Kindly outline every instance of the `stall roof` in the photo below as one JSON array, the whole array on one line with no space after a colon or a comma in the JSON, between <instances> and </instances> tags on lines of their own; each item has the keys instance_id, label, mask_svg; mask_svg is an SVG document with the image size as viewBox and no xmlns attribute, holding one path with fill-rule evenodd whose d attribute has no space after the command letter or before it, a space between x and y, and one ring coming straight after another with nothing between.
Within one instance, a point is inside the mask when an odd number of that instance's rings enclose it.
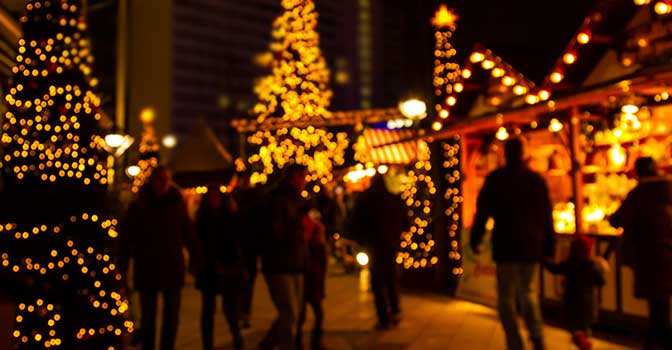
<instances>
[{"instance_id":1,"label":"stall roof","mask_svg":"<svg viewBox=\"0 0 672 350\"><path fill-rule=\"evenodd\" d=\"M411 164L417 157L417 143L414 141L398 142L398 141L412 138L415 134L414 130L406 129L397 130L375 129L365 129L363 135L365 144L367 148L369 160L376 164L401 165Z\"/></svg>"},{"instance_id":2,"label":"stall roof","mask_svg":"<svg viewBox=\"0 0 672 350\"><path fill-rule=\"evenodd\" d=\"M175 181L180 185L184 187L190 187L207 185L212 184L221 184L235 169L232 156L219 141L212 130L204 121L200 121L188 136L183 143L181 143L175 151L168 166L173 171Z\"/></svg>"}]
</instances>

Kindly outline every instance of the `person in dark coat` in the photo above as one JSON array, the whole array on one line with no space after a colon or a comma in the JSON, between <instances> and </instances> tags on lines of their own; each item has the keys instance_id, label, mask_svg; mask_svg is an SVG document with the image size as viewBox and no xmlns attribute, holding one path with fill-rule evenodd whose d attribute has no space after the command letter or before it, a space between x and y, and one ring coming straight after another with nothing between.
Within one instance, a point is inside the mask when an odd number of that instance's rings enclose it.
<instances>
[{"instance_id":1,"label":"person in dark coat","mask_svg":"<svg viewBox=\"0 0 672 350\"><path fill-rule=\"evenodd\" d=\"M672 293L672 178L659 176L655 162L650 158L641 158L636 161L635 167L640 183L629 193L619 209L608 219L612 225L623 229L622 246L624 257L632 257L625 260L634 268L636 297L647 300L649 307L649 326L645 345L645 349L672 349L672 335L670 309L670 297Z\"/></svg>"},{"instance_id":2,"label":"person in dark coat","mask_svg":"<svg viewBox=\"0 0 672 350\"><path fill-rule=\"evenodd\" d=\"M307 215L303 217L304 238L308 245L308 267L305 275L304 292L304 300L299 317L299 323L296 344L298 349L303 349L302 336L302 329L307 313L307 305L311 305L315 319L315 323L312 334L311 343L311 350L321 350L325 349L322 343L324 312L322 303L325 297L325 289L328 251L325 228L319 220L319 213L316 215ZM310 214L317 212L313 210Z\"/></svg>"},{"instance_id":3,"label":"person in dark coat","mask_svg":"<svg viewBox=\"0 0 672 350\"><path fill-rule=\"evenodd\" d=\"M243 340L240 329L239 320L239 308L240 292L246 278L242 260L242 253L240 237L241 230L238 219L238 211L236 203L230 195L222 195L217 187L211 187L203 197L197 215L196 225L202 256L203 265L196 277L196 286L201 292L202 298L201 331L204 350L212 350L214 339L213 335L216 300L216 295L221 295L224 314L233 338L234 349L239 350L243 349Z\"/></svg>"},{"instance_id":4,"label":"person in dark coat","mask_svg":"<svg viewBox=\"0 0 672 350\"><path fill-rule=\"evenodd\" d=\"M495 224L492 234L493 258L497 265L498 308L500 320L505 331L507 350L522 350L524 345L519 332L516 314L517 301L521 303L520 308L530 334L535 350L543 350L543 322L539 305L538 284L539 267L541 262L554 256L555 238L552 215L552 208L548 188L543 177L528 168L523 159L523 142L519 139L512 139L505 145L506 166L496 170L487 177L478 197L476 213L471 233L471 247L475 254L480 253L480 244L485 234L486 221L493 217Z\"/></svg>"},{"instance_id":5,"label":"person in dark coat","mask_svg":"<svg viewBox=\"0 0 672 350\"><path fill-rule=\"evenodd\" d=\"M120 229L121 251L120 268L126 271L130 259L134 260L134 288L140 293L141 315L141 341L143 350L155 350L155 340L157 305L158 293L162 294L164 299L161 350L174 350L179 318L181 288L184 284L185 271L184 248L188 248L191 259L191 270L198 270L198 245L186 205L180 192L172 183L169 171L164 167L157 167L150 176L147 183L141 190L137 199L130 204L128 211Z\"/></svg>"},{"instance_id":6,"label":"person in dark coat","mask_svg":"<svg viewBox=\"0 0 672 350\"><path fill-rule=\"evenodd\" d=\"M271 196L270 211L270 232L266 235L262 255L262 271L265 277L273 303L278 313L278 317L260 344L260 350L272 349L276 346L281 350L295 350L295 337L298 326L298 318L303 300L304 276L308 265L308 251L303 231L303 219L308 210L308 204L301 194L306 184L307 168L297 165L292 165L285 169L284 177Z\"/></svg>"},{"instance_id":7,"label":"person in dark coat","mask_svg":"<svg viewBox=\"0 0 672 350\"><path fill-rule=\"evenodd\" d=\"M400 242L402 232L408 227L408 214L405 205L400 197L388 192L383 175L377 175L371 179L371 187L357 197L353 210L352 229L355 240L363 246L370 256L370 267L371 283L378 319L377 329L382 330L389 329L399 323L401 315L398 266L395 261Z\"/></svg>"},{"instance_id":8,"label":"person in dark coat","mask_svg":"<svg viewBox=\"0 0 672 350\"><path fill-rule=\"evenodd\" d=\"M597 321L598 309L597 294L598 288L605 284L605 267L597 260L590 257L594 241L585 235L577 235L572 241L568 258L560 263L545 262L545 266L550 272L565 276L565 284L563 300L564 317L567 328L572 333L572 340L580 350L591 350L592 346L588 339L591 333L591 327Z\"/></svg>"}]
</instances>

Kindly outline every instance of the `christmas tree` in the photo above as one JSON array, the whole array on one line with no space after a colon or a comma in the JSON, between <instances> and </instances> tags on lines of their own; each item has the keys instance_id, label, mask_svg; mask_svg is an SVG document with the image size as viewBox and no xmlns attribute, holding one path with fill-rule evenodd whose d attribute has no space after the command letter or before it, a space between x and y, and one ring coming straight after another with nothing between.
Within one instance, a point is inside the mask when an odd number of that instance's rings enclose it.
<instances>
[{"instance_id":1,"label":"christmas tree","mask_svg":"<svg viewBox=\"0 0 672 350\"><path fill-rule=\"evenodd\" d=\"M32 286L21 293L14 335L20 349L116 349L120 344L122 335L131 331L133 326L123 318L129 305L121 292L121 276L114 263L110 247L117 234L115 230L116 219L106 218L107 155L103 149L101 100L94 91L98 81L92 76L93 58L82 11L82 3L77 0L32 0L26 4L26 14L22 19L24 36L20 41L9 94L5 97L9 108L4 120L2 139L4 154L1 162L5 182L3 220L0 230L0 269L6 269L24 277Z\"/></svg>"},{"instance_id":2,"label":"christmas tree","mask_svg":"<svg viewBox=\"0 0 672 350\"><path fill-rule=\"evenodd\" d=\"M159 164L159 144L155 133L154 124L155 116L153 110L144 110L141 114L140 119L143 125L143 130L139 147L140 158L137 165L140 170L139 174L133 178L132 191L133 193L137 193L149 177L154 168L156 168Z\"/></svg>"},{"instance_id":3,"label":"christmas tree","mask_svg":"<svg viewBox=\"0 0 672 350\"><path fill-rule=\"evenodd\" d=\"M255 88L258 99L254 112L261 123L261 130L250 137L249 142L259 148L258 152L248 159L251 165L260 168L257 175L266 176L292 162L307 166L312 180L324 183L332 179L333 166L343 164L348 141L345 133L334 134L325 129L316 128L311 125L314 121L330 119L329 109L332 93L329 87L330 72L319 46L319 35L317 31L318 15L312 0L282 0L283 14L274 21L270 51L273 58L271 65L271 74L259 80ZM279 129L272 125L283 125Z\"/></svg>"}]
</instances>

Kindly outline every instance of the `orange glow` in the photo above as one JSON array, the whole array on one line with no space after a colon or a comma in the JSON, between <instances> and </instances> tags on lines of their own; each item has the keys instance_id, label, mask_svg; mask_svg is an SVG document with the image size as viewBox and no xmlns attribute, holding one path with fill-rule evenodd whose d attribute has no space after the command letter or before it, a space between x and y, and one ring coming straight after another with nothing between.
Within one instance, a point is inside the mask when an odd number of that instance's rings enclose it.
<instances>
[{"instance_id":1,"label":"orange glow","mask_svg":"<svg viewBox=\"0 0 672 350\"><path fill-rule=\"evenodd\" d=\"M548 100L550 97L550 92L547 90L543 89L538 92L538 97L543 101Z\"/></svg>"},{"instance_id":2,"label":"orange glow","mask_svg":"<svg viewBox=\"0 0 672 350\"><path fill-rule=\"evenodd\" d=\"M564 75L559 71L554 71L550 76L550 80L554 83L559 83L564 79Z\"/></svg>"},{"instance_id":3,"label":"orange glow","mask_svg":"<svg viewBox=\"0 0 672 350\"><path fill-rule=\"evenodd\" d=\"M491 73L493 77L497 78L502 77L505 73L505 71L503 69L499 68L494 68Z\"/></svg>"},{"instance_id":4,"label":"orange glow","mask_svg":"<svg viewBox=\"0 0 672 350\"><path fill-rule=\"evenodd\" d=\"M480 52L473 52L470 57L470 61L473 63L477 63L483 61L485 58L484 54Z\"/></svg>"},{"instance_id":5,"label":"orange glow","mask_svg":"<svg viewBox=\"0 0 672 350\"><path fill-rule=\"evenodd\" d=\"M470 69L466 68L462 70L462 77L465 79L469 79L471 77L472 73Z\"/></svg>"},{"instance_id":6,"label":"orange glow","mask_svg":"<svg viewBox=\"0 0 672 350\"><path fill-rule=\"evenodd\" d=\"M576 62L577 57L576 54L572 53L573 52L568 52L563 56L563 60L566 64L570 65Z\"/></svg>"},{"instance_id":7,"label":"orange glow","mask_svg":"<svg viewBox=\"0 0 672 350\"><path fill-rule=\"evenodd\" d=\"M519 95L519 96L524 94L527 92L527 88L521 85L516 85L513 89L514 94Z\"/></svg>"},{"instance_id":8,"label":"orange glow","mask_svg":"<svg viewBox=\"0 0 672 350\"><path fill-rule=\"evenodd\" d=\"M592 38L590 33L583 31L585 32L581 32L577 35L577 39L578 43L584 45L589 43L591 39Z\"/></svg>"},{"instance_id":9,"label":"orange glow","mask_svg":"<svg viewBox=\"0 0 672 350\"><path fill-rule=\"evenodd\" d=\"M440 119L446 119L448 118L450 114L448 110L444 109L439 112Z\"/></svg>"},{"instance_id":10,"label":"orange glow","mask_svg":"<svg viewBox=\"0 0 672 350\"><path fill-rule=\"evenodd\" d=\"M432 124L432 129L435 131L439 131L441 130L443 126L441 122L439 121L437 121Z\"/></svg>"},{"instance_id":11,"label":"orange glow","mask_svg":"<svg viewBox=\"0 0 672 350\"><path fill-rule=\"evenodd\" d=\"M448 8L445 4L442 4L436 12L434 18L432 19L432 23L435 27L442 28L455 28L456 23L459 19L459 17L453 10Z\"/></svg>"},{"instance_id":12,"label":"orange glow","mask_svg":"<svg viewBox=\"0 0 672 350\"><path fill-rule=\"evenodd\" d=\"M656 13L659 15L666 15L671 13L672 11L672 5L666 2L660 1L656 3L654 8Z\"/></svg>"},{"instance_id":13,"label":"orange glow","mask_svg":"<svg viewBox=\"0 0 672 350\"><path fill-rule=\"evenodd\" d=\"M504 76L502 79L502 84L506 86L512 86L516 83L516 79L510 76Z\"/></svg>"},{"instance_id":14,"label":"orange glow","mask_svg":"<svg viewBox=\"0 0 672 350\"><path fill-rule=\"evenodd\" d=\"M650 0L634 0L634 3L638 6L642 6L650 3Z\"/></svg>"},{"instance_id":15,"label":"orange glow","mask_svg":"<svg viewBox=\"0 0 672 350\"><path fill-rule=\"evenodd\" d=\"M488 70L493 68L495 64L494 63L493 61L489 60L485 59L482 63L483 70L484 69Z\"/></svg>"}]
</instances>

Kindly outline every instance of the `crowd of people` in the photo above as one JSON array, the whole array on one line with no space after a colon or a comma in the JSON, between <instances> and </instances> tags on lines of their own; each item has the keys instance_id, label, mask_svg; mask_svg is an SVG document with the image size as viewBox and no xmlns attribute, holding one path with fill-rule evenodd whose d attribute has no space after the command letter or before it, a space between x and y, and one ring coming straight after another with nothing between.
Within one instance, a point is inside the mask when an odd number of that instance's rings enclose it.
<instances>
[{"instance_id":1,"label":"crowd of people","mask_svg":"<svg viewBox=\"0 0 672 350\"><path fill-rule=\"evenodd\" d=\"M130 205L120 227L119 268L133 276L132 287L140 296L140 342L143 350L155 350L158 296L163 296L163 315L160 350L174 350L178 327L181 293L187 271L193 274L202 299L201 334L203 350L213 349L216 297L221 296L224 313L236 350L244 349L243 328L249 328L253 293L259 262L277 317L259 345L260 350L298 350L304 346L302 331L309 306L316 319L310 339L310 350L322 350L325 285L331 234L343 228L342 205L325 194L305 199L307 168L293 164L284 169L281 179L275 186L254 189L245 178L239 180L235 191L222 193L217 186L208 189L193 220L178 188L172 183L169 169L157 167L137 197ZM556 260L551 200L545 179L526 166L523 141L513 138L505 146L506 165L488 176L479 194L470 245L474 253L480 254L488 219L493 219L492 252L497 268L498 313L505 334L507 350L521 350L525 348L518 326L518 314L524 319L534 350L545 349L543 325L538 292L540 268L565 276L564 315L566 327L579 349L591 349L590 331L597 318L596 292L604 283L609 267L604 256L597 256L592 239L579 233L572 241L569 256L560 262ZM613 226L624 229L620 246L611 246L603 255L619 250L623 260L635 270L635 296L648 300L649 324L644 350L672 350L672 329L670 315L670 297L672 293L672 180L659 174L652 158L640 158L634 166L640 182L609 220ZM398 326L401 320L398 266L395 262L400 234L409 224L406 207L399 196L389 192L382 175L371 178L370 187L356 198L348 220L348 231L369 254L371 283L378 320L375 328L384 331ZM12 313L7 292L0 292L0 316ZM19 285L14 275L0 275L4 286ZM0 337L7 337L7 327L1 326ZM186 249L189 254L188 264L182 252Z\"/></svg>"}]
</instances>

